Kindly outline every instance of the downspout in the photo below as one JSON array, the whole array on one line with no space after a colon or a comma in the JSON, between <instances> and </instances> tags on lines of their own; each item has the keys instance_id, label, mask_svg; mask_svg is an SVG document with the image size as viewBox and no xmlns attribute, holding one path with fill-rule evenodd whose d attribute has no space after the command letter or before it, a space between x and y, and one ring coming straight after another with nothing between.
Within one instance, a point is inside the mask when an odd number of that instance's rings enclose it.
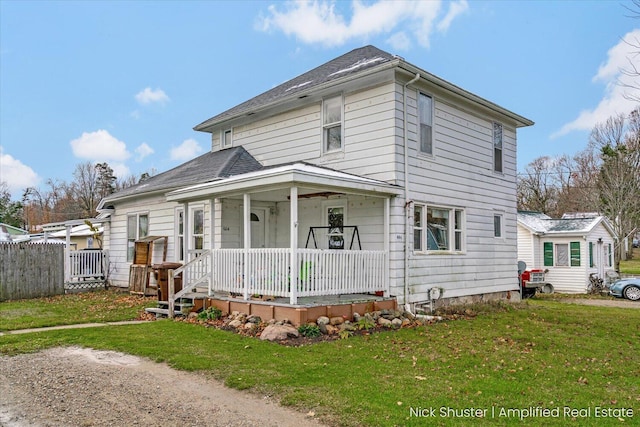
<instances>
[{"instance_id":1,"label":"downspout","mask_svg":"<svg viewBox=\"0 0 640 427\"><path fill-rule=\"evenodd\" d=\"M409 222L410 203L409 198L409 174L408 133L407 102L407 87L420 79L420 74L416 73L415 77L403 85L403 118L404 136L403 140L404 146L404 198L405 202L404 209L405 241L404 250L404 285L403 300L406 310L409 310L409 305L407 302L409 279L409 245L410 241L409 236L410 227Z\"/></svg>"}]
</instances>

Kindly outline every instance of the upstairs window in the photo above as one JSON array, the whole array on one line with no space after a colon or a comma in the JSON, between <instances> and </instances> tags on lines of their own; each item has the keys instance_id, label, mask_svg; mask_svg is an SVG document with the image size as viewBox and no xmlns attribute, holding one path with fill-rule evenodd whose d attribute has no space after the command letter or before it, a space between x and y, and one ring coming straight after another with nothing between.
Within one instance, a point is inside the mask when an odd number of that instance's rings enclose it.
<instances>
[{"instance_id":1,"label":"upstairs window","mask_svg":"<svg viewBox=\"0 0 640 427\"><path fill-rule=\"evenodd\" d=\"M229 129L222 132L221 141L221 148L227 148L232 146L232 131L233 130Z\"/></svg>"},{"instance_id":2,"label":"upstairs window","mask_svg":"<svg viewBox=\"0 0 640 427\"><path fill-rule=\"evenodd\" d=\"M342 96L337 96L323 100L323 148L324 152L329 152L341 150L343 147L342 124Z\"/></svg>"},{"instance_id":3,"label":"upstairs window","mask_svg":"<svg viewBox=\"0 0 640 427\"><path fill-rule=\"evenodd\" d=\"M503 172L503 128L502 124L498 123L493 123L493 167L495 172Z\"/></svg>"},{"instance_id":4,"label":"upstairs window","mask_svg":"<svg viewBox=\"0 0 640 427\"><path fill-rule=\"evenodd\" d=\"M433 131L432 127L433 119L433 101L431 97L421 93L419 95L418 109L419 111L420 133L419 138L419 153L431 155L433 154Z\"/></svg>"}]
</instances>

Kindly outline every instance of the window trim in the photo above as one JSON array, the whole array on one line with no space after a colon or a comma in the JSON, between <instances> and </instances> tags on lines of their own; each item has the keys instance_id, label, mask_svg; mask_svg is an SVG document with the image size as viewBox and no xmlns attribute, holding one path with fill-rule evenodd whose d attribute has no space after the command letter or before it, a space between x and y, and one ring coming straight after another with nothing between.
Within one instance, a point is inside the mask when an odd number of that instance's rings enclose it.
<instances>
[{"instance_id":1,"label":"window trim","mask_svg":"<svg viewBox=\"0 0 640 427\"><path fill-rule=\"evenodd\" d=\"M143 211L139 212L128 213L126 216L126 243L127 241L126 250L126 261L131 264L135 258L135 241L139 240L140 238L149 236L149 228L150 224L149 215L149 211ZM129 244L131 240L130 236L129 223L129 218L135 218L135 236L132 241L131 247ZM147 217L147 227L146 234L143 236L140 235L140 217ZM129 251L131 248L131 252Z\"/></svg>"},{"instance_id":2,"label":"window trim","mask_svg":"<svg viewBox=\"0 0 640 427\"><path fill-rule=\"evenodd\" d=\"M432 205L424 203L414 203L414 220L412 234L413 234L414 248L412 252L420 254L466 254L466 213L465 208L440 205ZM448 249L428 249L428 212L432 209L446 210L448 212L447 225L447 239ZM421 221L422 227L417 229L423 230L420 242L421 248L415 249L415 217L415 208L421 209ZM456 218L457 213L460 217L460 228L457 227ZM459 240L455 237L459 235Z\"/></svg>"},{"instance_id":3,"label":"window trim","mask_svg":"<svg viewBox=\"0 0 640 427\"><path fill-rule=\"evenodd\" d=\"M177 207L175 211L175 242L174 257L177 262L184 262L184 237L185 239L184 230L184 207ZM180 231L180 226L182 226L182 234ZM182 224L180 220L180 219L182 219ZM182 215L182 218L179 217Z\"/></svg>"},{"instance_id":4,"label":"window trim","mask_svg":"<svg viewBox=\"0 0 640 427\"><path fill-rule=\"evenodd\" d=\"M435 101L433 96L428 94L421 91L417 91L417 139L417 152L419 155L433 157L435 150L434 126L435 118ZM421 128L422 124L421 120L422 116L420 109L420 98L423 96L429 98L431 101L431 109L430 113L431 122L430 126L431 142L431 150L430 152L422 150L422 135Z\"/></svg>"},{"instance_id":5,"label":"window trim","mask_svg":"<svg viewBox=\"0 0 640 427\"><path fill-rule=\"evenodd\" d=\"M492 129L492 146L493 172L502 174L504 171L504 127L502 123L497 122L493 122ZM499 147L499 158L500 162L498 167L497 157L496 138L496 127L498 126L500 130Z\"/></svg>"},{"instance_id":6,"label":"window trim","mask_svg":"<svg viewBox=\"0 0 640 427\"><path fill-rule=\"evenodd\" d=\"M504 215L499 213L494 213L493 218L494 238L499 239L503 239L504 237ZM497 225L498 225L498 229L496 229L496 221L497 220L499 221Z\"/></svg>"},{"instance_id":7,"label":"window trim","mask_svg":"<svg viewBox=\"0 0 640 427\"><path fill-rule=\"evenodd\" d=\"M199 204L195 205L189 205L189 219L188 223L189 227L188 234L189 241L187 254L189 254L189 251L198 250L205 250L206 223L205 212L205 208L203 204ZM195 211L202 211L202 233L195 233ZM196 249L196 238L199 237L202 239L202 248Z\"/></svg>"},{"instance_id":8,"label":"window trim","mask_svg":"<svg viewBox=\"0 0 640 427\"><path fill-rule=\"evenodd\" d=\"M344 151L345 142L344 133L344 97L342 93L331 96L322 99L321 108L321 131L322 135L321 139L322 147L321 153L326 154L335 153ZM335 122L325 123L325 117L326 113L325 108L326 103L334 99L339 99L340 109L340 120ZM340 127L340 148L328 149L327 144L327 130L336 127Z\"/></svg>"},{"instance_id":9,"label":"window trim","mask_svg":"<svg viewBox=\"0 0 640 427\"><path fill-rule=\"evenodd\" d=\"M221 130L221 147L222 149L227 148L229 148L233 146L233 130L234 129L230 128L229 129L225 129ZM227 141L227 134L229 137L229 141Z\"/></svg>"}]
</instances>

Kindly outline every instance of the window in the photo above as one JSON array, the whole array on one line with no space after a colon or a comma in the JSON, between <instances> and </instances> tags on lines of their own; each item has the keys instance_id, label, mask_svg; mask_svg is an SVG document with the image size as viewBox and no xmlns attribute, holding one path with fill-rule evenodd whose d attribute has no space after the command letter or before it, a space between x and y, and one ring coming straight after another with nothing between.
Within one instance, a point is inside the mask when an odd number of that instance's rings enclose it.
<instances>
[{"instance_id":1,"label":"window","mask_svg":"<svg viewBox=\"0 0 640 427\"><path fill-rule=\"evenodd\" d=\"M342 96L335 97L323 100L323 146L324 152L328 152L340 150L343 148L342 141Z\"/></svg>"},{"instance_id":2,"label":"window","mask_svg":"<svg viewBox=\"0 0 640 427\"><path fill-rule=\"evenodd\" d=\"M221 148L227 148L232 146L232 131L233 130L229 129L222 132L221 141Z\"/></svg>"},{"instance_id":3,"label":"window","mask_svg":"<svg viewBox=\"0 0 640 427\"><path fill-rule=\"evenodd\" d=\"M344 249L344 207L327 207L327 223L329 227L328 232L328 249Z\"/></svg>"},{"instance_id":4,"label":"window","mask_svg":"<svg viewBox=\"0 0 640 427\"><path fill-rule=\"evenodd\" d=\"M127 261L130 262L134 260L135 245L135 241L148 235L148 214L132 214L127 217Z\"/></svg>"},{"instance_id":5,"label":"window","mask_svg":"<svg viewBox=\"0 0 640 427\"><path fill-rule=\"evenodd\" d=\"M593 242L589 242L589 267L591 268L595 267L594 258L594 244Z\"/></svg>"},{"instance_id":6,"label":"window","mask_svg":"<svg viewBox=\"0 0 640 427\"><path fill-rule=\"evenodd\" d=\"M433 120L433 101L431 97L421 93L419 95L418 105L420 125L420 129L419 152L425 154L433 154L432 124Z\"/></svg>"},{"instance_id":7,"label":"window","mask_svg":"<svg viewBox=\"0 0 640 427\"><path fill-rule=\"evenodd\" d=\"M192 210L191 222L192 238L192 244L190 249L198 250L202 250L204 247L204 208L196 208Z\"/></svg>"},{"instance_id":8,"label":"window","mask_svg":"<svg viewBox=\"0 0 640 427\"><path fill-rule=\"evenodd\" d=\"M175 249L177 261L184 261L184 209L180 209L176 211L176 249Z\"/></svg>"},{"instance_id":9,"label":"window","mask_svg":"<svg viewBox=\"0 0 640 427\"><path fill-rule=\"evenodd\" d=\"M564 266L579 267L581 264L581 249L580 242L574 242L559 244L554 244L551 242L543 242L544 266Z\"/></svg>"},{"instance_id":10,"label":"window","mask_svg":"<svg viewBox=\"0 0 640 427\"><path fill-rule=\"evenodd\" d=\"M613 267L613 257L612 244L610 243L608 244L607 245L607 267Z\"/></svg>"},{"instance_id":11,"label":"window","mask_svg":"<svg viewBox=\"0 0 640 427\"><path fill-rule=\"evenodd\" d=\"M422 224L423 224L422 220L423 210L422 206L415 206L414 211L414 251L422 251L423 249L422 243L423 239L423 228Z\"/></svg>"},{"instance_id":12,"label":"window","mask_svg":"<svg viewBox=\"0 0 640 427\"><path fill-rule=\"evenodd\" d=\"M502 237L502 215L498 214L494 215L494 237L498 238Z\"/></svg>"},{"instance_id":13,"label":"window","mask_svg":"<svg viewBox=\"0 0 640 427\"><path fill-rule=\"evenodd\" d=\"M555 244L555 266L569 266L569 259L568 244Z\"/></svg>"},{"instance_id":14,"label":"window","mask_svg":"<svg viewBox=\"0 0 640 427\"><path fill-rule=\"evenodd\" d=\"M503 129L502 124L497 123L493 123L493 163L495 172L503 172Z\"/></svg>"},{"instance_id":15,"label":"window","mask_svg":"<svg viewBox=\"0 0 640 427\"><path fill-rule=\"evenodd\" d=\"M459 209L455 209L440 207L435 207L420 205L416 205L414 209L414 251L434 251L447 251L462 252L464 243L464 211Z\"/></svg>"}]
</instances>

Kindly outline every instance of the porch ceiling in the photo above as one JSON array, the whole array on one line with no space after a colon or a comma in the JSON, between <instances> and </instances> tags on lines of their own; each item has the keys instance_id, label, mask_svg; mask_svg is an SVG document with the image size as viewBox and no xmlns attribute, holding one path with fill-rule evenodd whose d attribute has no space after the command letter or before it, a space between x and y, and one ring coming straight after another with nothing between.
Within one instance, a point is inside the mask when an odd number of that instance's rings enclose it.
<instances>
[{"instance_id":1,"label":"porch ceiling","mask_svg":"<svg viewBox=\"0 0 640 427\"><path fill-rule=\"evenodd\" d=\"M217 197L235 197L247 193L255 194L262 193L256 198L267 201L279 201L286 200L289 195L288 189L295 186L299 188L299 195L328 192L386 197L402 194L402 189L398 186L381 181L303 163L297 163L234 176L221 180L178 189L167 194L167 200L180 202L198 199Z\"/></svg>"}]
</instances>

